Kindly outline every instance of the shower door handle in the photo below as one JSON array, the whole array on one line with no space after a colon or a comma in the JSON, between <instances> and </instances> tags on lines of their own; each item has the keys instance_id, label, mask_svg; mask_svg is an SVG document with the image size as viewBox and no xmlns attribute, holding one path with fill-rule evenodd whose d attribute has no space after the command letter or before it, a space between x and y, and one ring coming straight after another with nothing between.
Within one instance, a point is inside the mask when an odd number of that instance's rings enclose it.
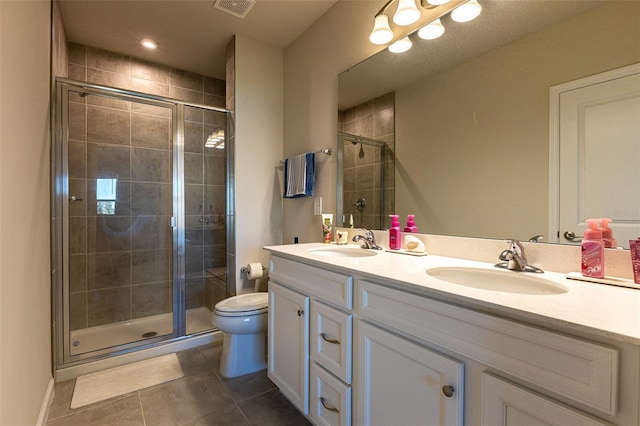
<instances>
[{"instance_id":1,"label":"shower door handle","mask_svg":"<svg viewBox=\"0 0 640 426\"><path fill-rule=\"evenodd\" d=\"M79 198L75 196L71 196L69 200L70 203L79 202L79 201L83 201L83 199L81 198Z\"/></svg>"}]
</instances>

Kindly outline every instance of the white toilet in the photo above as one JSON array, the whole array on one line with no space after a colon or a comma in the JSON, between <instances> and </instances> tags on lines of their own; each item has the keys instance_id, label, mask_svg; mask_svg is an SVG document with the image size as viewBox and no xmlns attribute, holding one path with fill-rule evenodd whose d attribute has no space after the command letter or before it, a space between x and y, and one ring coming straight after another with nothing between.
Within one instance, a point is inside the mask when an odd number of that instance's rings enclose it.
<instances>
[{"instance_id":1,"label":"white toilet","mask_svg":"<svg viewBox=\"0 0 640 426\"><path fill-rule=\"evenodd\" d=\"M221 375L226 378L231 378L255 372L266 368L266 341L268 306L268 292L256 292L228 298L217 303L212 314L212 322L214 326L224 333L224 337L220 371Z\"/></svg>"}]
</instances>

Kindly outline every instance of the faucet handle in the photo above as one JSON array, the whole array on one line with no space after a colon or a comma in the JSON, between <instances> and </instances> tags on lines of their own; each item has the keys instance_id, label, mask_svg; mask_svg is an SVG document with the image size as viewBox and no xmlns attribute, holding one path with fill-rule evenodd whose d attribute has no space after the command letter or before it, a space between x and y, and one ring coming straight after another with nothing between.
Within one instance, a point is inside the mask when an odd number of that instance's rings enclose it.
<instances>
[{"instance_id":1,"label":"faucet handle","mask_svg":"<svg viewBox=\"0 0 640 426\"><path fill-rule=\"evenodd\" d=\"M510 244L510 250L514 253L518 255L523 260L526 265L527 261L524 248L521 243L521 242L515 239L510 239L506 241Z\"/></svg>"},{"instance_id":2,"label":"faucet handle","mask_svg":"<svg viewBox=\"0 0 640 426\"><path fill-rule=\"evenodd\" d=\"M375 242L375 238L374 234L372 230L364 228L365 234L365 236L371 240Z\"/></svg>"}]
</instances>

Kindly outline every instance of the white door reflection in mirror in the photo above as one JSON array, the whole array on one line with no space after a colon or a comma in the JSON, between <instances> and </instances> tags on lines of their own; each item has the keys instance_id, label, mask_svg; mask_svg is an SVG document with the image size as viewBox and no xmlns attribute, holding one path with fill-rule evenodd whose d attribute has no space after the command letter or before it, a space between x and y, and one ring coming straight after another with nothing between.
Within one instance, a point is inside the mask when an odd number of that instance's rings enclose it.
<instances>
[{"instance_id":1,"label":"white door reflection in mirror","mask_svg":"<svg viewBox=\"0 0 640 426\"><path fill-rule=\"evenodd\" d=\"M552 116L551 153L558 153L559 183L557 205L550 199L550 219L555 215L559 222L555 232L560 242L578 244L586 226L584 219L607 217L613 220L611 227L620 247L629 248L629 239L636 239L640 234L640 64L638 64L552 88L552 115L554 96L558 102L557 109L557 120ZM565 237L566 232L575 234L577 238L572 241ZM554 149L554 132L557 136L559 145ZM555 167L551 159L551 171ZM557 126L554 130L554 120Z\"/></svg>"}]
</instances>

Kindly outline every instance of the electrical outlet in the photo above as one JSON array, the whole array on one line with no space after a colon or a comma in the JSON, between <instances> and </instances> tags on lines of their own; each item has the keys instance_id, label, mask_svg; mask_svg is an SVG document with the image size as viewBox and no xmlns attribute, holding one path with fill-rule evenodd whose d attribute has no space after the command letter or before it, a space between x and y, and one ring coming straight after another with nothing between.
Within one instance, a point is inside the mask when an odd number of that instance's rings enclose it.
<instances>
[{"instance_id":1,"label":"electrical outlet","mask_svg":"<svg viewBox=\"0 0 640 426\"><path fill-rule=\"evenodd\" d=\"M315 197L314 200L314 215L321 215L322 213L322 197Z\"/></svg>"}]
</instances>

